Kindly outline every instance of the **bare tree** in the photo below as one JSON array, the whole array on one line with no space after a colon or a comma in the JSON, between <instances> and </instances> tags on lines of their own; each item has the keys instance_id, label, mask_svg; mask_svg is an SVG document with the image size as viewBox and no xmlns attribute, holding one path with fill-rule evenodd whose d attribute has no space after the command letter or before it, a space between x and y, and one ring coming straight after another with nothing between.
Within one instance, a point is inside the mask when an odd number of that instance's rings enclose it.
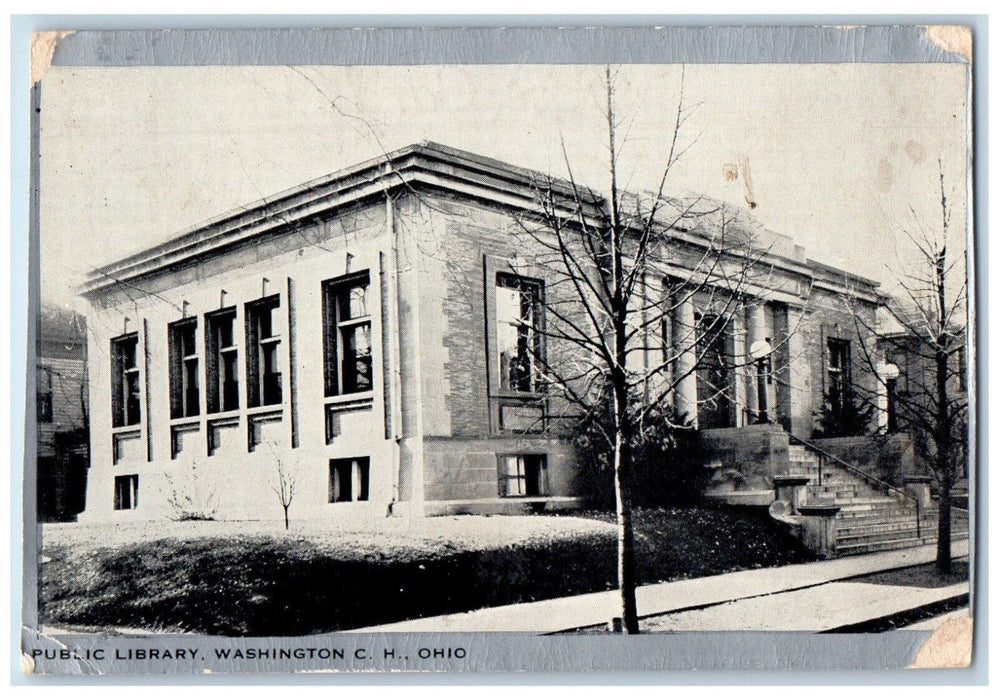
<instances>
[{"instance_id":1,"label":"bare tree","mask_svg":"<svg viewBox=\"0 0 999 700\"><path fill-rule=\"evenodd\" d=\"M286 531L290 528L289 511L294 499L298 477L298 471L295 465L290 464L280 457L275 456L275 473L273 482L271 486L273 492L278 498L283 511L284 522Z\"/></svg>"},{"instance_id":2,"label":"bare tree","mask_svg":"<svg viewBox=\"0 0 999 700\"><path fill-rule=\"evenodd\" d=\"M876 328L855 312L853 317L862 338L877 338L861 344L862 359L866 372L876 378L875 386L894 424L881 427L909 431L913 437L915 448L931 469L939 493L939 516L936 567L942 574L951 570L951 535L952 491L967 462L968 418L966 350L968 342L967 275L964 247L955 241L942 166L939 162L939 221L925 226L913 210L914 228L902 230L914 252L917 261L912 270L898 276L898 296L886 304L889 320ZM889 372L882 358L895 365Z\"/></svg>"},{"instance_id":3,"label":"bare tree","mask_svg":"<svg viewBox=\"0 0 999 700\"><path fill-rule=\"evenodd\" d=\"M680 136L691 109L684 102L682 76L676 110L668 133L656 192L631 194L620 187L622 130L615 112L615 74L608 65L603 78L609 194L601 195L577 182L563 144L568 180L549 178L535 182L536 211L516 216L517 234L523 241L511 270L521 279L541 276L544 282L543 300L532 299L521 287L517 342L521 358L529 353L528 367L522 359L500 357L505 382L542 393L551 413L576 421L610 410L604 437L612 454L618 537L617 571L623 629L628 633L639 632L635 594L636 580L632 510L632 443L652 413L672 403L677 390L697 380L698 370L713 362L725 362L728 376L751 365L729 356L718 358L716 341L728 339L748 304L763 304L761 293L770 287L772 270L761 262L768 252L756 243L752 224L724 205L701 198L672 198L665 195L669 176L691 144ZM728 398L732 384L726 380L714 386L700 380L700 402ZM696 405L686 405L687 420L695 417Z\"/></svg>"}]
</instances>

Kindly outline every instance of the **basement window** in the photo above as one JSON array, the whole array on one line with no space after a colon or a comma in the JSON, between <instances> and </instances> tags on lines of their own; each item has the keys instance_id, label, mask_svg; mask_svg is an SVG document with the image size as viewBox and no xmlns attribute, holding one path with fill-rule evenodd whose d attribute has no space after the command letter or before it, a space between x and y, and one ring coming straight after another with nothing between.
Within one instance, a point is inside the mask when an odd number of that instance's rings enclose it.
<instances>
[{"instance_id":1,"label":"basement window","mask_svg":"<svg viewBox=\"0 0 999 700\"><path fill-rule=\"evenodd\" d=\"M114 510L131 510L137 508L138 502L138 474L118 476L114 477Z\"/></svg>"},{"instance_id":2,"label":"basement window","mask_svg":"<svg viewBox=\"0 0 999 700\"><path fill-rule=\"evenodd\" d=\"M112 368L112 415L114 428L140 424L140 401L139 370L137 362L138 336L135 332L115 339L111 340Z\"/></svg>"},{"instance_id":3,"label":"basement window","mask_svg":"<svg viewBox=\"0 0 999 700\"><path fill-rule=\"evenodd\" d=\"M338 459L330 460L329 502L367 501L369 490L369 458Z\"/></svg>"},{"instance_id":4,"label":"basement window","mask_svg":"<svg viewBox=\"0 0 999 700\"><path fill-rule=\"evenodd\" d=\"M499 463L499 494L503 497L533 497L546 495L546 455L540 454L522 454L520 455L500 455L498 459Z\"/></svg>"}]
</instances>

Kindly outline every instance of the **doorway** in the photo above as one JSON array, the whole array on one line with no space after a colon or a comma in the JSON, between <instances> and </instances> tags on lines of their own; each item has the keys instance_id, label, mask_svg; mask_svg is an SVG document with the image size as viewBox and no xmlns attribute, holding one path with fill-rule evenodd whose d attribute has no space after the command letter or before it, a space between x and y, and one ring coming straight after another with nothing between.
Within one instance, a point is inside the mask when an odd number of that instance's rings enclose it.
<instances>
[{"instance_id":1,"label":"doorway","mask_svg":"<svg viewBox=\"0 0 999 700\"><path fill-rule=\"evenodd\" d=\"M696 369L698 424L699 429L708 429L734 427L734 396L729 348L730 336L725 320L716 315L702 315L697 321L697 349L698 363Z\"/></svg>"}]
</instances>

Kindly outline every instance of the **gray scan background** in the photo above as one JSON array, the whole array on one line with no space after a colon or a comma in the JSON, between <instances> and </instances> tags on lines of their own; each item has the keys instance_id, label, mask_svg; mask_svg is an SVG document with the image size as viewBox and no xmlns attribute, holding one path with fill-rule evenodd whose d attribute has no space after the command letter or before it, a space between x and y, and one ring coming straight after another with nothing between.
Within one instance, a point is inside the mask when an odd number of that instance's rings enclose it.
<instances>
[{"instance_id":1,"label":"gray scan background","mask_svg":"<svg viewBox=\"0 0 999 700\"><path fill-rule=\"evenodd\" d=\"M29 207L29 132L37 135L28 85L28 48L32 31L75 29L77 33L59 42L52 64L65 66L503 63L869 63L967 62L923 39L921 23L970 25L974 36L973 84L975 238L970 246L980 271L987 257L987 130L987 25L984 16L556 16L521 18L514 16L24 16L11 17L11 175L12 179L11 240L11 551L24 555L12 557L11 641L13 684L87 683L301 684L483 684L866 684L981 684L987 680L987 561L983 535L987 530L987 438L978 427L986 412L985 400L976 405L971 424L976 502L972 524L972 603L976 626L973 664L969 669L904 671L929 632L900 631L863 635L821 635L798 633L692 633L623 637L551 636L511 634L331 634L297 639L235 639L163 635L138 639L75 635L40 640L36 630L33 411L25 411L33 377L34 323L28 323L37 307L37 211ZM20 671L19 646L58 648L240 647L319 646L358 648L466 647L467 659L432 662L337 664L336 669L447 671L472 671L476 673L362 674L302 674L289 678L289 671L329 668L331 664L294 661L188 664L47 662L29 676ZM972 319L985 305L986 282L972 268ZM974 386L986 387L987 366L978 360ZM987 347L987 323L977 324L978 347ZM205 666L222 675L203 675Z\"/></svg>"}]
</instances>

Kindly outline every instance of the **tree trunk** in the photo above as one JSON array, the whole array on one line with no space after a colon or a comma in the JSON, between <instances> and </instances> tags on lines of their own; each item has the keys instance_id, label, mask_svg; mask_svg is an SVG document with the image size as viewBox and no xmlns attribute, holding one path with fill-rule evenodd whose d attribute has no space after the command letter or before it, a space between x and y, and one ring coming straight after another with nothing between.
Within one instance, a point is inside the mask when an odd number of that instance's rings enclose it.
<instances>
[{"instance_id":1,"label":"tree trunk","mask_svg":"<svg viewBox=\"0 0 999 700\"><path fill-rule=\"evenodd\" d=\"M615 388L615 430L614 463L616 510L618 529L618 582L621 599L621 609L624 631L629 634L639 634L639 628L636 597L636 573L631 499L629 480L631 463L630 454L630 434L625 413L627 404L627 390L623 386Z\"/></svg>"},{"instance_id":2,"label":"tree trunk","mask_svg":"<svg viewBox=\"0 0 999 700\"><path fill-rule=\"evenodd\" d=\"M289 507L285 505L284 509L284 520L286 532L290 526L289 521Z\"/></svg>"},{"instance_id":3,"label":"tree trunk","mask_svg":"<svg viewBox=\"0 0 999 700\"><path fill-rule=\"evenodd\" d=\"M938 572L945 574L951 572L951 492L954 482L954 466L952 462L952 445L951 406L948 393L948 351L951 342L947 327L942 327L936 338L936 347L935 358L936 370L935 463L936 475L940 490L938 534L936 568ZM937 273L939 302L942 310L944 302L945 269L943 265L945 257L938 258Z\"/></svg>"},{"instance_id":4,"label":"tree trunk","mask_svg":"<svg viewBox=\"0 0 999 700\"><path fill-rule=\"evenodd\" d=\"M937 571L942 574L950 574L952 562L951 547L951 500L952 480L948 478L941 478L938 482L940 486L938 534L936 564Z\"/></svg>"}]
</instances>

